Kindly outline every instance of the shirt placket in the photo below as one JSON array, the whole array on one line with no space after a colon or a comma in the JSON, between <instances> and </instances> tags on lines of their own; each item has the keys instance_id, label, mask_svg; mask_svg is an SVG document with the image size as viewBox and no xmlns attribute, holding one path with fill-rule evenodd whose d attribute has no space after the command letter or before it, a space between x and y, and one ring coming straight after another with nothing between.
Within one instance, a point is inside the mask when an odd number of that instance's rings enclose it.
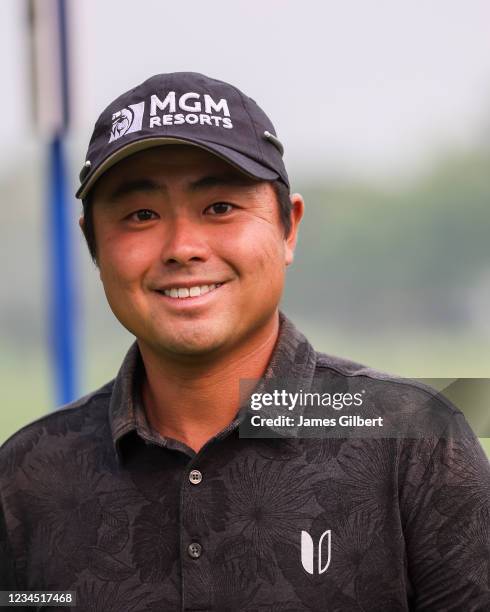
<instances>
[{"instance_id":1,"label":"shirt placket","mask_svg":"<svg viewBox=\"0 0 490 612\"><path fill-rule=\"evenodd\" d=\"M180 524L182 611L206 611L212 609L212 550L211 533L204 522L209 510L206 506L206 498L207 474L202 464L202 454L198 453L188 464L184 473L181 486Z\"/></svg>"}]
</instances>

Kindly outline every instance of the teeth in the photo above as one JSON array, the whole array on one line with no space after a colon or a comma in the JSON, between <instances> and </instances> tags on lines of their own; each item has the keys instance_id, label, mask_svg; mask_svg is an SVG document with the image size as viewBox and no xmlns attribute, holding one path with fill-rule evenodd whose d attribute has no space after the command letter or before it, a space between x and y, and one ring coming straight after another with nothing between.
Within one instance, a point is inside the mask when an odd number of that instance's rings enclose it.
<instances>
[{"instance_id":1,"label":"teeth","mask_svg":"<svg viewBox=\"0 0 490 612\"><path fill-rule=\"evenodd\" d=\"M194 286L190 288L173 288L164 290L164 294L169 297L176 298L181 298L196 297L207 293L221 286L222 283L217 283L215 284L206 285L198 286Z\"/></svg>"}]
</instances>

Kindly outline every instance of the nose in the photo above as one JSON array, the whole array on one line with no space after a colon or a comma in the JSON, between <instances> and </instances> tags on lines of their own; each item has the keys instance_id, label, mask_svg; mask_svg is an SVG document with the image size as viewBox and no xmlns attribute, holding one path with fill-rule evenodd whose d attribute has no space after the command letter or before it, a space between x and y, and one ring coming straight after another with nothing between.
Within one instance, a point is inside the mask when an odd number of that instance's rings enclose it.
<instances>
[{"instance_id":1,"label":"nose","mask_svg":"<svg viewBox=\"0 0 490 612\"><path fill-rule=\"evenodd\" d=\"M161 254L161 259L164 264L173 265L186 265L192 262L202 262L208 259L210 251L208 242L205 235L203 226L195 220L189 218L185 216L175 216L169 223L162 247Z\"/></svg>"}]
</instances>

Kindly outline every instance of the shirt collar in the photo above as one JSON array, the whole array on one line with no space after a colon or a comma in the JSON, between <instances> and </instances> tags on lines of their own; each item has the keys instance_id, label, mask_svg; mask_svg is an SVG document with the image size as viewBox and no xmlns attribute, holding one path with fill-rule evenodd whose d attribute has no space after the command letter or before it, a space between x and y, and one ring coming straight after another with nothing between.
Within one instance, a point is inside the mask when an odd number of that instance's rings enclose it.
<instances>
[{"instance_id":1,"label":"shirt collar","mask_svg":"<svg viewBox=\"0 0 490 612\"><path fill-rule=\"evenodd\" d=\"M130 432L136 430L148 438L154 438L159 435L152 431L147 422L141 398L140 389L144 371L144 367L138 345L135 340L127 353L115 380L109 406L109 419L113 443L117 458L121 459L121 440ZM290 380L288 387L290 391L299 386L305 391L310 386L314 376L316 364L316 352L308 341L287 317L280 310L279 315L280 328L277 340L263 379L277 378ZM226 429L230 429L241 421L244 410L240 410L235 420ZM160 436L161 441L165 442L164 438Z\"/></svg>"}]
</instances>

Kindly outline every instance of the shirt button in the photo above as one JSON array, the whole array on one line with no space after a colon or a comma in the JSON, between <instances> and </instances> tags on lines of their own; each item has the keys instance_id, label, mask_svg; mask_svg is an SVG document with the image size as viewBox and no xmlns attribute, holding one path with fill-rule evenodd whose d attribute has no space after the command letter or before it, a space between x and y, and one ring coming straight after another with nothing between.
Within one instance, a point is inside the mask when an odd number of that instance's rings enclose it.
<instances>
[{"instance_id":1,"label":"shirt button","mask_svg":"<svg viewBox=\"0 0 490 612\"><path fill-rule=\"evenodd\" d=\"M199 543L193 542L188 547L188 552L189 556L196 559L200 557L202 553L202 547Z\"/></svg>"},{"instance_id":2,"label":"shirt button","mask_svg":"<svg viewBox=\"0 0 490 612\"><path fill-rule=\"evenodd\" d=\"M199 484L202 480L202 473L198 470L194 469L190 471L189 475L189 479L192 484Z\"/></svg>"}]
</instances>

